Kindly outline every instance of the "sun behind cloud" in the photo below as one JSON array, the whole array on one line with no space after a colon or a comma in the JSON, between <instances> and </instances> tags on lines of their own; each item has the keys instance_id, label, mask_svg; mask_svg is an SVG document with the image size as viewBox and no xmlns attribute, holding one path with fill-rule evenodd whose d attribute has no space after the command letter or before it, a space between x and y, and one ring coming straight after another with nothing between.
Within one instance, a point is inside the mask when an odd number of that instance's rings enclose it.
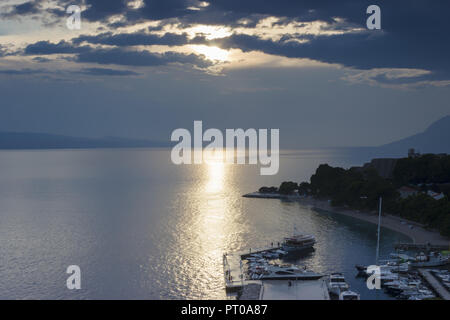
<instances>
[{"instance_id":1,"label":"sun behind cloud","mask_svg":"<svg viewBox=\"0 0 450 320\"><path fill-rule=\"evenodd\" d=\"M190 48L192 49L197 53L203 55L208 59L214 61L222 62L229 61L229 53L228 51L215 46L199 45L191 45Z\"/></svg>"}]
</instances>

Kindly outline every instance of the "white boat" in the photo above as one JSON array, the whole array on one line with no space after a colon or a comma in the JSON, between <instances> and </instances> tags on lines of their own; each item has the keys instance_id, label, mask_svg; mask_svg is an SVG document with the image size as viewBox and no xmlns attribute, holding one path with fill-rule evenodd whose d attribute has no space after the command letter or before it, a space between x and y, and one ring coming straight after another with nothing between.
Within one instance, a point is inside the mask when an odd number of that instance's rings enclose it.
<instances>
[{"instance_id":1,"label":"white boat","mask_svg":"<svg viewBox=\"0 0 450 320\"><path fill-rule=\"evenodd\" d=\"M348 290L346 291L341 292L339 296L339 300L360 300L360 295L358 293Z\"/></svg>"},{"instance_id":2,"label":"white boat","mask_svg":"<svg viewBox=\"0 0 450 320\"><path fill-rule=\"evenodd\" d=\"M436 297L434 295L430 295L421 294L417 295L414 295L409 297L408 300L417 300L432 299Z\"/></svg>"},{"instance_id":3,"label":"white boat","mask_svg":"<svg viewBox=\"0 0 450 320\"><path fill-rule=\"evenodd\" d=\"M292 265L269 265L266 270L262 274L260 279L265 280L315 280L319 279L323 277L323 275L314 272L309 270L304 270Z\"/></svg>"},{"instance_id":4,"label":"white boat","mask_svg":"<svg viewBox=\"0 0 450 320\"><path fill-rule=\"evenodd\" d=\"M330 293L339 297L341 292L348 290L349 286L346 282L345 279L344 275L340 273L334 273L330 275L328 283L328 289Z\"/></svg>"},{"instance_id":5,"label":"white boat","mask_svg":"<svg viewBox=\"0 0 450 320\"><path fill-rule=\"evenodd\" d=\"M303 235L299 234L301 235L294 235L290 237L284 238L283 245L282 243L282 248L284 251L291 252L299 251L312 248L316 242L315 237L312 235Z\"/></svg>"},{"instance_id":6,"label":"white boat","mask_svg":"<svg viewBox=\"0 0 450 320\"><path fill-rule=\"evenodd\" d=\"M433 267L442 266L447 264L450 263L450 261L448 257L444 257L440 256L436 257L429 257L423 258L425 257L421 255L416 258L416 262L411 262L411 266L416 268L423 267Z\"/></svg>"}]
</instances>

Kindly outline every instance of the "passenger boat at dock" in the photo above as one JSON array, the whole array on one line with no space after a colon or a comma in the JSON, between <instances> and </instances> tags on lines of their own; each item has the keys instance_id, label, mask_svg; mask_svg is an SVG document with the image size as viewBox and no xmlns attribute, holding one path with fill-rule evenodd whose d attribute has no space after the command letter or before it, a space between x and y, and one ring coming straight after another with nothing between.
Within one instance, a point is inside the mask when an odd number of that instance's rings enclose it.
<instances>
[{"instance_id":1,"label":"passenger boat at dock","mask_svg":"<svg viewBox=\"0 0 450 320\"><path fill-rule=\"evenodd\" d=\"M423 253L422 253L418 255L417 255L414 262L411 262L411 266L416 268L427 267L435 267L442 266L446 265L450 263L449 257L445 257L439 254L433 254L427 255Z\"/></svg>"},{"instance_id":2,"label":"passenger boat at dock","mask_svg":"<svg viewBox=\"0 0 450 320\"><path fill-rule=\"evenodd\" d=\"M282 248L284 251L291 252L299 251L313 248L313 247L316 242L315 237L312 235L304 235L300 234L296 235L294 234L293 236L284 238L284 240L282 244Z\"/></svg>"}]
</instances>

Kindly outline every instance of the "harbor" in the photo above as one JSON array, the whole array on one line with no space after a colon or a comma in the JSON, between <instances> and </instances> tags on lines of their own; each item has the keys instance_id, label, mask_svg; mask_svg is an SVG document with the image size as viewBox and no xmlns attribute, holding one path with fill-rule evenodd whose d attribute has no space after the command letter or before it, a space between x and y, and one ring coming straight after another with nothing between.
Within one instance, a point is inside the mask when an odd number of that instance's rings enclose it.
<instances>
[{"instance_id":1,"label":"harbor","mask_svg":"<svg viewBox=\"0 0 450 320\"><path fill-rule=\"evenodd\" d=\"M237 299L244 300L329 300L333 299L350 300L359 300L359 294L352 292L342 276L320 274L302 267L282 262L282 258L293 252L300 252L311 250L315 242L315 238L310 235L295 235L290 237L286 237L283 242L263 248L253 249L243 252L223 253L223 263L226 291L237 294ZM345 287L338 282L341 278Z\"/></svg>"},{"instance_id":2,"label":"harbor","mask_svg":"<svg viewBox=\"0 0 450 320\"><path fill-rule=\"evenodd\" d=\"M227 292L237 292L237 299L252 300L276 299L289 300L329 300L333 299L346 300L359 300L361 295L351 290L342 273L338 272L327 274L322 274L309 270L305 266L283 263L283 259L291 254L313 250L317 239L312 235L298 234L294 226L294 235L286 237L275 245L272 241L270 246L223 255L223 265ZM366 281L368 289L382 290L388 295L396 299L420 300L431 299L449 299L449 269L426 269L446 267L450 261L446 246L441 245L409 243L400 242L394 245L396 252L389 255L389 259L380 260L381 210L382 199L380 197L375 265L355 265L356 271L356 276Z\"/></svg>"},{"instance_id":3,"label":"harbor","mask_svg":"<svg viewBox=\"0 0 450 320\"><path fill-rule=\"evenodd\" d=\"M427 269L419 269L418 271L422 277L438 295L441 299L446 300L450 300L450 295L448 281L449 274L448 272L444 273L446 274L447 281L447 285L445 286L438 281L432 273L432 271ZM443 271L439 271L437 272L441 272Z\"/></svg>"},{"instance_id":4,"label":"harbor","mask_svg":"<svg viewBox=\"0 0 450 320\"><path fill-rule=\"evenodd\" d=\"M264 247L243 252L227 253L223 254L223 261L226 289L227 293L235 293L237 299L245 300L345 300L345 294L351 294L354 300L359 299L359 294L351 291L342 273L322 274L316 273L303 267L282 263L282 258L290 253L283 250L284 245ZM396 299L418 300L431 299L450 300L450 272L446 267L449 263L449 259L433 252L425 254L421 252L414 257L409 253L391 253L390 259L380 261L378 277L381 286L379 289ZM374 272L373 266L364 266L356 265L355 276L361 278L361 281L366 281ZM442 269L431 269L422 267L425 260L430 265L436 265Z\"/></svg>"}]
</instances>

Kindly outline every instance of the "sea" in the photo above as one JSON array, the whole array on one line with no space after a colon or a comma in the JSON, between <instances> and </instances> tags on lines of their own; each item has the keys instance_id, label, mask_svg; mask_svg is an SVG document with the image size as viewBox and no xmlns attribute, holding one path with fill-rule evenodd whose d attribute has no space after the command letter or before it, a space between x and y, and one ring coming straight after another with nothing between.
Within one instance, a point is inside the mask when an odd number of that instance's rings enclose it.
<instances>
[{"instance_id":1,"label":"sea","mask_svg":"<svg viewBox=\"0 0 450 320\"><path fill-rule=\"evenodd\" d=\"M256 199L242 198L243 194L258 190L262 186L277 186L283 181L307 181L319 165L325 163L346 168L362 164L362 160L348 154L334 150L285 150L281 152L279 174L271 176L261 176L258 165L227 164L217 160L197 165L176 165L172 163L169 149L92 149L88 150L58 150L0 151L0 299L232 299L225 291L222 257L224 252L247 250L275 243L292 234L294 226L301 233L313 234L317 240L314 251L297 257L289 262L320 273L343 272L352 290L359 292L362 299L392 299L380 290L368 290L364 279L357 277L355 264L374 265L376 250L376 226L360 220L324 211L318 211L299 202L274 199ZM404 235L382 228L381 233L380 256L386 257L393 252L394 242L410 240ZM74 265L80 268L80 290L67 288L68 267Z\"/></svg>"}]
</instances>

